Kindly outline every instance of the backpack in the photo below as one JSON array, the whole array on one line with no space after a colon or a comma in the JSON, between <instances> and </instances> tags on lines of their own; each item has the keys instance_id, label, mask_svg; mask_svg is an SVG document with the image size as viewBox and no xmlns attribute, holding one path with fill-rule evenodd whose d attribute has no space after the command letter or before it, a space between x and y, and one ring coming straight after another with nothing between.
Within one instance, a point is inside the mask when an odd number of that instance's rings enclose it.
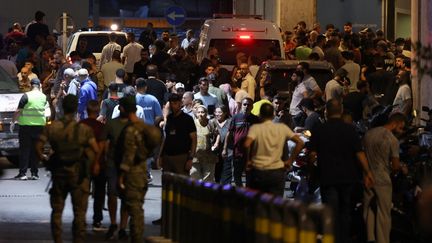
<instances>
[{"instance_id":1,"label":"backpack","mask_svg":"<svg viewBox=\"0 0 432 243\"><path fill-rule=\"evenodd\" d=\"M119 104L119 100L118 99L108 98L103 101L106 107L106 111L105 118L107 121L110 120L112 120L112 115L115 107Z\"/></svg>"},{"instance_id":2,"label":"backpack","mask_svg":"<svg viewBox=\"0 0 432 243\"><path fill-rule=\"evenodd\" d=\"M65 132L60 140L53 144L54 155L54 167L69 167L76 164L76 163L81 162L82 158L83 158L84 150L83 146L79 142L79 124L77 123L73 125L73 133L72 137L68 137ZM65 129L69 125L62 121Z\"/></svg>"}]
</instances>

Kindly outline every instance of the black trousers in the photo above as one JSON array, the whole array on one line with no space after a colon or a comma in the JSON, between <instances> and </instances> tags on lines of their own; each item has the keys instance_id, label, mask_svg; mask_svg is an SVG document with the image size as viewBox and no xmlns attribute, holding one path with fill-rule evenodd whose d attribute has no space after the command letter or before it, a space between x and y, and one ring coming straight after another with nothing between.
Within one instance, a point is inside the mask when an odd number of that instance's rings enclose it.
<instances>
[{"instance_id":1,"label":"black trousers","mask_svg":"<svg viewBox=\"0 0 432 243\"><path fill-rule=\"evenodd\" d=\"M19 168L20 166L19 173L22 174L26 174L28 168L30 168L32 174L38 174L38 164L39 160L38 160L35 147L40 135L42 132L44 126L23 126L25 125L19 127L19 141L20 145L19 150Z\"/></svg>"}]
</instances>

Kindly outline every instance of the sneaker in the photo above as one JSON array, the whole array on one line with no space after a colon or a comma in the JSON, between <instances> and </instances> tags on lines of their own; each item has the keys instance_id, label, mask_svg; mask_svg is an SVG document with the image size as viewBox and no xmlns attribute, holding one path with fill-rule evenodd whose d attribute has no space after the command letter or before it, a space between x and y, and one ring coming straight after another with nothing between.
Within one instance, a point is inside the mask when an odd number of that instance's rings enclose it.
<instances>
[{"instance_id":1,"label":"sneaker","mask_svg":"<svg viewBox=\"0 0 432 243\"><path fill-rule=\"evenodd\" d=\"M108 231L105 236L106 240L114 239L114 235L117 229L117 225L115 225L111 224L108 230Z\"/></svg>"},{"instance_id":2,"label":"sneaker","mask_svg":"<svg viewBox=\"0 0 432 243\"><path fill-rule=\"evenodd\" d=\"M107 228L101 225L103 224L100 222L94 222L92 226L92 230L95 231L103 231L107 230Z\"/></svg>"},{"instance_id":3,"label":"sneaker","mask_svg":"<svg viewBox=\"0 0 432 243\"><path fill-rule=\"evenodd\" d=\"M32 174L30 178L28 179L33 180L39 180L39 178L38 174Z\"/></svg>"},{"instance_id":4,"label":"sneaker","mask_svg":"<svg viewBox=\"0 0 432 243\"><path fill-rule=\"evenodd\" d=\"M27 180L28 179L26 175L24 174L18 174L18 175L14 177L14 179L19 180Z\"/></svg>"},{"instance_id":5,"label":"sneaker","mask_svg":"<svg viewBox=\"0 0 432 243\"><path fill-rule=\"evenodd\" d=\"M118 239L121 240L127 240L128 238L128 236L125 230L126 229L120 229L118 232Z\"/></svg>"}]
</instances>

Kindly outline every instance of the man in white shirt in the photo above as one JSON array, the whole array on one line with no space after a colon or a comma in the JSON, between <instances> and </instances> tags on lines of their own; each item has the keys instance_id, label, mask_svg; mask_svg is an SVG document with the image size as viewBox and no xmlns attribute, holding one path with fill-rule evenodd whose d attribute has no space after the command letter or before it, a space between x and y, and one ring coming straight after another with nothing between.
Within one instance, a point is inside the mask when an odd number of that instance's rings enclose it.
<instances>
[{"instance_id":1,"label":"man in white shirt","mask_svg":"<svg viewBox=\"0 0 432 243\"><path fill-rule=\"evenodd\" d=\"M116 43L117 37L116 33L112 32L109 36L109 43L104 46L101 53L101 57L100 62L101 60L100 66L111 61L113 53L117 50L118 51L121 53L121 47L120 45Z\"/></svg>"},{"instance_id":2,"label":"man in white shirt","mask_svg":"<svg viewBox=\"0 0 432 243\"><path fill-rule=\"evenodd\" d=\"M194 99L199 99L203 101L203 105L207 108L208 112L209 115L213 115L213 113L216 107L219 104L217 99L215 95L211 94L208 92L209 88L209 82L206 78L201 78L199 81L199 87L200 91L194 95Z\"/></svg>"},{"instance_id":3,"label":"man in white shirt","mask_svg":"<svg viewBox=\"0 0 432 243\"><path fill-rule=\"evenodd\" d=\"M315 99L320 98L322 95L322 91L321 89L314 78L310 75L309 70L309 63L305 62L300 62L297 66L296 70L302 71L304 74L303 82L307 90L308 94L308 98Z\"/></svg>"},{"instance_id":4,"label":"man in white shirt","mask_svg":"<svg viewBox=\"0 0 432 243\"><path fill-rule=\"evenodd\" d=\"M360 65L356 63L353 61L354 57L354 55L352 51L343 51L341 54L344 59L345 63L342 67L344 69L348 72L347 78L348 77L350 81L349 90L351 92L357 91L357 84L359 80L360 76Z\"/></svg>"},{"instance_id":5,"label":"man in white shirt","mask_svg":"<svg viewBox=\"0 0 432 243\"><path fill-rule=\"evenodd\" d=\"M332 99L335 99L341 102L342 102L343 97L348 94L349 89L348 88L348 84L345 80L348 74L346 70L342 68L341 68L335 73L335 77L326 84L325 89L324 100L327 102Z\"/></svg>"},{"instance_id":6,"label":"man in white shirt","mask_svg":"<svg viewBox=\"0 0 432 243\"><path fill-rule=\"evenodd\" d=\"M290 168L294 160L305 144L289 127L281 123L273 123L274 113L273 105L265 103L260 107L260 117L263 122L258 124L252 125L244 142L244 146L247 151L246 155L247 159L246 170L246 183L248 187L264 192L271 193L277 196L283 196L285 186L286 170ZM282 160L283 150L287 140L291 140L296 144L294 149L289 158L285 161Z\"/></svg>"},{"instance_id":7,"label":"man in white shirt","mask_svg":"<svg viewBox=\"0 0 432 243\"><path fill-rule=\"evenodd\" d=\"M408 118L411 114L413 102L411 89L409 85L410 79L410 72L400 70L396 77L396 82L398 83L399 87L397 93L393 102L394 107L393 111L395 112L399 112L403 114Z\"/></svg>"},{"instance_id":8,"label":"man in white shirt","mask_svg":"<svg viewBox=\"0 0 432 243\"><path fill-rule=\"evenodd\" d=\"M15 63L7 59L8 57L8 53L5 51L0 51L0 67L1 67L8 73L10 77L14 77L17 75L18 71L16 66Z\"/></svg>"},{"instance_id":9,"label":"man in white shirt","mask_svg":"<svg viewBox=\"0 0 432 243\"><path fill-rule=\"evenodd\" d=\"M134 33L130 32L127 35L128 41L129 43L124 47L123 52L122 62L124 65L125 70L128 76L128 78L131 78L133 73L134 65L136 62L140 61L141 57L141 51L143 48L143 46L135 41L135 37Z\"/></svg>"},{"instance_id":10,"label":"man in white shirt","mask_svg":"<svg viewBox=\"0 0 432 243\"><path fill-rule=\"evenodd\" d=\"M193 30L189 29L190 30L187 30L186 34L186 38L182 41L181 46L182 48L186 50L186 49L190 44L190 43L196 39L193 38L194 34Z\"/></svg>"}]
</instances>

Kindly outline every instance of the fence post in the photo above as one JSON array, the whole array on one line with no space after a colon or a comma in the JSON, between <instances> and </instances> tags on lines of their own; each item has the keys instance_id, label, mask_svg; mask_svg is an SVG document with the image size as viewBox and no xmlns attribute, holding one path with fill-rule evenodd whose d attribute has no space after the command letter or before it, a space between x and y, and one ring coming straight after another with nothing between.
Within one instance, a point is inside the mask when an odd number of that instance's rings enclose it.
<instances>
[{"instance_id":1,"label":"fence post","mask_svg":"<svg viewBox=\"0 0 432 243\"><path fill-rule=\"evenodd\" d=\"M263 243L270 242L270 227L269 208L274 196L271 194L263 193L259 198L259 200L256 207L255 222L255 242L259 243Z\"/></svg>"},{"instance_id":2,"label":"fence post","mask_svg":"<svg viewBox=\"0 0 432 243\"><path fill-rule=\"evenodd\" d=\"M275 197L270 205L270 210L269 214L270 222L270 241L274 243L282 243L283 241L283 208L285 201L282 197Z\"/></svg>"},{"instance_id":3,"label":"fence post","mask_svg":"<svg viewBox=\"0 0 432 243\"><path fill-rule=\"evenodd\" d=\"M296 243L300 242L300 231L302 219L306 217L305 209L301 202L297 201L285 201L283 209L283 243Z\"/></svg>"}]
</instances>

